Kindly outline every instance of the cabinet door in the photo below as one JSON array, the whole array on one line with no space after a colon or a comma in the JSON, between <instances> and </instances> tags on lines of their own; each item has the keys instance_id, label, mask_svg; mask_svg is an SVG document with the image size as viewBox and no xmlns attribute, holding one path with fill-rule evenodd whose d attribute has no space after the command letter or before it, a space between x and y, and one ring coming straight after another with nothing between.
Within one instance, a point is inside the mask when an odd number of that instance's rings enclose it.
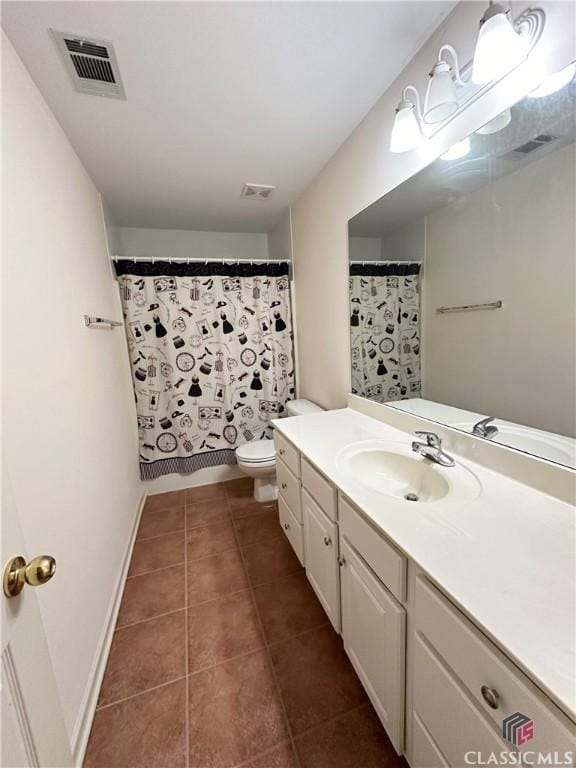
<instances>
[{"instance_id":1,"label":"cabinet door","mask_svg":"<svg viewBox=\"0 0 576 768\"><path fill-rule=\"evenodd\" d=\"M337 525L329 519L319 506L304 489L302 495L302 506L304 526L305 562L307 576L316 594L336 631L340 632L340 598L338 552L338 532Z\"/></svg>"},{"instance_id":2,"label":"cabinet door","mask_svg":"<svg viewBox=\"0 0 576 768\"><path fill-rule=\"evenodd\" d=\"M398 754L402 754L404 749L405 637L405 610L391 595L365 564L344 538L341 545L342 634L346 651L372 702Z\"/></svg>"}]
</instances>

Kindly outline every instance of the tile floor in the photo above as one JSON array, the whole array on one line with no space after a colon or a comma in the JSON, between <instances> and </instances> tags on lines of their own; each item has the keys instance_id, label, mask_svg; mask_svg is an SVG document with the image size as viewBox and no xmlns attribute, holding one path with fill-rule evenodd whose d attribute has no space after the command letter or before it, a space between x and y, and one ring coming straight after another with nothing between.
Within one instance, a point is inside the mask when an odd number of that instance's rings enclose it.
<instances>
[{"instance_id":1,"label":"tile floor","mask_svg":"<svg viewBox=\"0 0 576 768\"><path fill-rule=\"evenodd\" d=\"M278 523L276 504L257 504L252 497L252 480L245 479L149 497L141 520L85 760L85 768L375 768L402 768L407 764L395 754L343 650L339 636L332 629Z\"/></svg>"}]
</instances>

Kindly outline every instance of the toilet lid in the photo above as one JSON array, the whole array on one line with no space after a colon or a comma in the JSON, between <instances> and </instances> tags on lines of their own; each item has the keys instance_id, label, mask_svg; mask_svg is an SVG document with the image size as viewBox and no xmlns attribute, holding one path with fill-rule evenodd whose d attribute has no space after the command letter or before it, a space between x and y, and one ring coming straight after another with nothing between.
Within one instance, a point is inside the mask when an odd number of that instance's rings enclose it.
<instances>
[{"instance_id":1,"label":"toilet lid","mask_svg":"<svg viewBox=\"0 0 576 768\"><path fill-rule=\"evenodd\" d=\"M257 440L245 443L236 449L236 454L238 458L247 463L257 463L274 460L275 456L275 449L273 440L267 439Z\"/></svg>"}]
</instances>

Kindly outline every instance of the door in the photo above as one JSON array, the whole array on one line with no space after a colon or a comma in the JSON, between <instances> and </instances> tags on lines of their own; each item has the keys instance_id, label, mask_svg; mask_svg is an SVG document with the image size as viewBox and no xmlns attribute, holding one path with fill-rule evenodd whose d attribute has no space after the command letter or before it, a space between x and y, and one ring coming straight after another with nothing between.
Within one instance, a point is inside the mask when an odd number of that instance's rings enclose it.
<instances>
[{"instance_id":1,"label":"door","mask_svg":"<svg viewBox=\"0 0 576 768\"><path fill-rule=\"evenodd\" d=\"M66 768L73 763L36 594L33 587L26 585L17 597L8 598L2 591L1 697L2 737L0 751L2 768L31 768L42 767ZM15 555L26 556L15 502L6 472L3 477L2 522L2 568ZM57 578L52 583L41 588L57 588Z\"/></svg>"},{"instance_id":2,"label":"door","mask_svg":"<svg viewBox=\"0 0 576 768\"><path fill-rule=\"evenodd\" d=\"M336 524L332 522L307 492L303 489L302 496L302 506L304 525L304 536L305 550L304 557L307 576L316 594L336 631L340 632L340 597L338 551L338 532Z\"/></svg>"},{"instance_id":3,"label":"door","mask_svg":"<svg viewBox=\"0 0 576 768\"><path fill-rule=\"evenodd\" d=\"M342 633L345 649L373 704L397 752L402 755L404 748L405 637L406 611L392 596L345 539L341 543L341 573Z\"/></svg>"}]
</instances>

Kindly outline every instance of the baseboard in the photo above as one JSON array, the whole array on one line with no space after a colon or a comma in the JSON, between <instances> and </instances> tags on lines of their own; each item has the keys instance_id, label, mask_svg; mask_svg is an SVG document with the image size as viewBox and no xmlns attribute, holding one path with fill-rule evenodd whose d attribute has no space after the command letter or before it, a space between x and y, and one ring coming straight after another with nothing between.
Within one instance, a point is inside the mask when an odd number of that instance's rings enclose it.
<instances>
[{"instance_id":1,"label":"baseboard","mask_svg":"<svg viewBox=\"0 0 576 768\"><path fill-rule=\"evenodd\" d=\"M125 583L140 519L147 494L143 493L139 503L131 534L115 588L99 643L99 651L96 655L80 711L73 734L71 747L75 766L81 768L83 762L95 712L99 693L109 654Z\"/></svg>"}]
</instances>

